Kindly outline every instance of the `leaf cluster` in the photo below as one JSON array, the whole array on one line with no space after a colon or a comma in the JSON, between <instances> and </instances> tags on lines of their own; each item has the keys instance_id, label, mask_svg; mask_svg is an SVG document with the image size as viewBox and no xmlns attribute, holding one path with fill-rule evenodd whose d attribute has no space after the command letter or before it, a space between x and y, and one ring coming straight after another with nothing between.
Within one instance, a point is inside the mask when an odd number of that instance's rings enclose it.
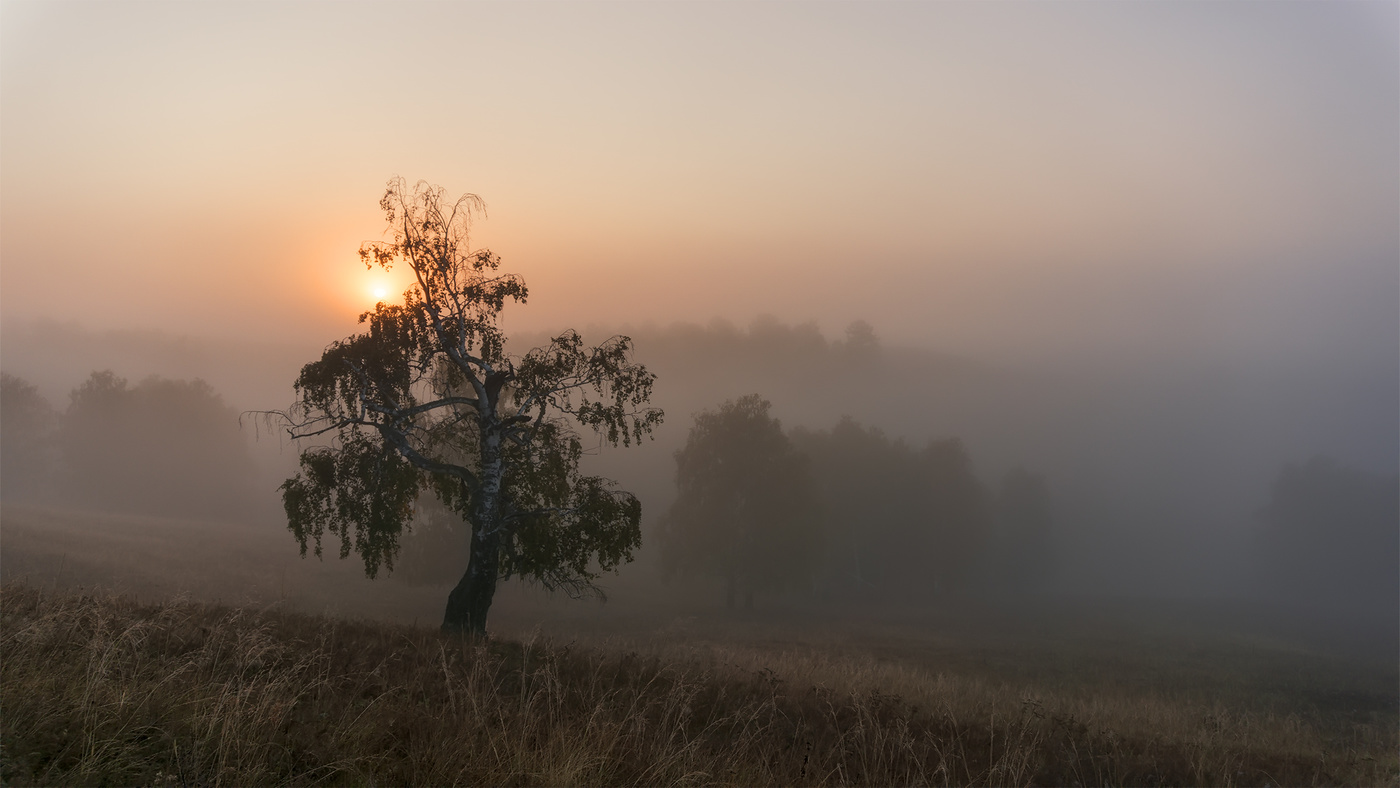
<instances>
[{"instance_id":1,"label":"leaf cluster","mask_svg":"<svg viewBox=\"0 0 1400 788\"><path fill-rule=\"evenodd\" d=\"M419 471L396 452L365 434L352 433L342 437L337 449L320 447L303 452L300 459L301 473L281 486L290 529L300 545L302 557L306 556L308 544L314 545L314 555L321 558L323 535L327 531L340 540L339 558L346 559L352 550L363 559L367 576L375 578L381 566L392 571L403 525L410 517L423 479Z\"/></svg>"}]
</instances>

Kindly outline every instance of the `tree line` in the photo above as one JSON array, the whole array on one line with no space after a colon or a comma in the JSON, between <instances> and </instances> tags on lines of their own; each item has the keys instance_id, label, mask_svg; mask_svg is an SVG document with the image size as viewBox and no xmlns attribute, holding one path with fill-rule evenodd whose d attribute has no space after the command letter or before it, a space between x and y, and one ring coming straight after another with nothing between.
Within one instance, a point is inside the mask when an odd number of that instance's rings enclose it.
<instances>
[{"instance_id":1,"label":"tree line","mask_svg":"<svg viewBox=\"0 0 1400 788\"><path fill-rule=\"evenodd\" d=\"M1014 596L1051 591L1056 570L1056 514L1046 479L1024 469L1013 470L992 487L977 479L967 447L957 438L930 440L920 448L844 417L831 430L783 429L766 399L751 394L699 413L675 461L676 499L660 519L659 533L665 577L697 575L721 578L727 606L752 606L756 596L786 592L835 603L918 602L955 595ZM1321 457L1281 468L1254 519L1252 543L1239 572L1254 576L1254 588L1268 597L1330 615L1394 617L1400 605L1400 474L1373 474Z\"/></svg>"},{"instance_id":2,"label":"tree line","mask_svg":"<svg viewBox=\"0 0 1400 788\"><path fill-rule=\"evenodd\" d=\"M110 371L96 371L70 392L67 408L58 410L24 379L7 373L0 375L0 496L4 501L55 502L136 514L230 518L248 512L256 503L256 470L239 423L239 415L206 382L149 377L134 385Z\"/></svg>"},{"instance_id":3,"label":"tree line","mask_svg":"<svg viewBox=\"0 0 1400 788\"><path fill-rule=\"evenodd\" d=\"M362 332L332 344L296 378L292 406L262 414L301 443L300 470L280 487L287 525L304 555L330 538L343 558L355 553L369 576L393 567L415 522L456 540L465 553L448 569L460 578L448 597L442 626L451 632L483 633L498 578L519 577L576 595L596 591L596 578L632 560L641 543L642 502L607 479L582 473L583 434L623 447L650 437L663 413L650 404L655 375L634 359L632 341L620 335L590 347L569 330L520 355L509 352L499 316L508 303L524 303L529 293L522 278L499 270L500 258L470 244L470 224L482 203L470 194L453 200L439 187L394 178L381 198L390 240L360 247L365 266L410 268L415 281L400 305L381 303L361 316ZM669 575L699 574L723 577L728 605L785 590L837 601L892 600L1044 589L1054 571L1055 525L1048 485L1034 473L1013 470L994 488L979 482L963 442L949 437L916 447L845 418L829 430L783 430L767 401L753 394L700 413L676 459L677 499L659 520L663 567ZM0 394L0 494L8 502L29 497L152 514L232 517L253 502L254 469L235 412L204 382L149 378L134 385L110 372L97 372L71 393L67 409L57 412L27 382L6 374ZM1373 475L1321 460L1283 469L1260 516L1257 563L1284 593L1345 605L1377 599L1395 605L1398 477ZM881 351L868 324L855 323L839 348L848 364L868 364ZM816 345L809 331L783 336Z\"/></svg>"},{"instance_id":4,"label":"tree line","mask_svg":"<svg viewBox=\"0 0 1400 788\"><path fill-rule=\"evenodd\" d=\"M956 438L932 440L919 449L845 417L829 430L783 430L766 399L751 394L698 414L685 446L675 454L677 498L661 519L659 531L665 575L711 575L724 579L726 604L752 606L757 594L792 591L833 602L919 601L967 592L1027 592L1043 587L1053 569L1051 497L1044 479L1024 470L1013 471L994 489L977 480L966 446Z\"/></svg>"}]
</instances>

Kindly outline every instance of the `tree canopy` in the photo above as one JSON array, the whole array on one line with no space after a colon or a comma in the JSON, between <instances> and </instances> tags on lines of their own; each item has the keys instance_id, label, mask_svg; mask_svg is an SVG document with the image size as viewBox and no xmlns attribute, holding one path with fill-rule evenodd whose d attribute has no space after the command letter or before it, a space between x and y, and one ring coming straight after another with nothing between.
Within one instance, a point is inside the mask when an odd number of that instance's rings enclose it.
<instances>
[{"instance_id":1,"label":"tree canopy","mask_svg":"<svg viewBox=\"0 0 1400 788\"><path fill-rule=\"evenodd\" d=\"M845 597L914 597L954 590L963 585L985 545L990 528L989 495L973 473L971 461L960 439L930 440L921 451L845 417L830 431L795 430L792 440L810 459L829 547L820 573L825 591Z\"/></svg>"},{"instance_id":2,"label":"tree canopy","mask_svg":"<svg viewBox=\"0 0 1400 788\"><path fill-rule=\"evenodd\" d=\"M595 432L612 445L631 445L661 422L662 412L648 405L655 376L633 360L631 339L618 335L595 347L586 347L577 333L568 330L523 355L510 355L498 318L508 303L525 303L529 291L521 276L499 272L500 258L488 250L471 248L469 228L484 206L474 194L452 200L442 188L394 178L380 200L391 239L362 245L359 254L366 267L408 265L414 278L402 304L380 303L359 318L367 330L330 345L319 360L306 365L295 383L297 402L281 415L292 437L327 440L302 452L300 472L281 487L289 525L304 554L310 545L319 557L326 533L340 541L340 555L359 554L371 578L383 567L390 569L420 493L429 491L470 526L470 561L448 600L443 628L482 633L498 577L521 576L573 594L593 593L598 575L628 561L640 542L640 502L605 479L580 473L581 429Z\"/></svg>"},{"instance_id":3,"label":"tree canopy","mask_svg":"<svg viewBox=\"0 0 1400 788\"><path fill-rule=\"evenodd\" d=\"M0 373L0 495L7 501L41 497L52 478L56 458L53 449L53 440L58 421L57 416L49 402L40 395L36 387L23 379L8 373Z\"/></svg>"},{"instance_id":4,"label":"tree canopy","mask_svg":"<svg viewBox=\"0 0 1400 788\"><path fill-rule=\"evenodd\" d=\"M684 447L675 454L678 496L662 521L664 565L668 573L694 572L726 578L728 605L733 606L735 594L741 592L750 606L755 592L794 584L810 586L812 566L820 548L820 533L816 528L813 493L806 460L782 431L780 422L769 414L770 403L757 395L749 395L698 414Z\"/></svg>"},{"instance_id":5,"label":"tree canopy","mask_svg":"<svg viewBox=\"0 0 1400 788\"><path fill-rule=\"evenodd\" d=\"M63 418L59 442L66 485L73 498L89 504L151 514L225 517L247 510L256 471L235 411L204 380L175 380L151 376L134 385L110 371L95 372L70 394L70 404Z\"/></svg>"}]
</instances>

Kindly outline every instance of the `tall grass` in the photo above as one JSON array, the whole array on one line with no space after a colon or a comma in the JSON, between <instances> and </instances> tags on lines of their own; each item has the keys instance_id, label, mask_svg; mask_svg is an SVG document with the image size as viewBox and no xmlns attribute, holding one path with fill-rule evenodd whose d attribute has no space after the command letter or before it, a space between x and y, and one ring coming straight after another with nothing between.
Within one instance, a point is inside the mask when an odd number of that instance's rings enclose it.
<instances>
[{"instance_id":1,"label":"tall grass","mask_svg":"<svg viewBox=\"0 0 1400 788\"><path fill-rule=\"evenodd\" d=\"M1339 734L1295 715L1259 715L1154 696L1044 692L1030 695L980 680L814 651L768 652L736 646L694 647L679 643L630 650L543 641L464 641L409 627L183 602L144 605L115 596L50 592L9 583L0 592L0 780L7 784L242 785L260 784L747 785L1397 784L1396 731L1393 723L1357 724Z\"/></svg>"}]
</instances>

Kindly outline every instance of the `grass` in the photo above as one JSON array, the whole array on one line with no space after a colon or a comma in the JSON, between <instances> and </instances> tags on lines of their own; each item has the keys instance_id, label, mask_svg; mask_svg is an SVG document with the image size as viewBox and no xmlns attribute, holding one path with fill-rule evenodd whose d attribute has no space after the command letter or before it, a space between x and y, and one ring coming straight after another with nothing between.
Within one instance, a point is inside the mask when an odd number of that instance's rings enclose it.
<instances>
[{"instance_id":1,"label":"grass","mask_svg":"<svg viewBox=\"0 0 1400 788\"><path fill-rule=\"evenodd\" d=\"M1371 661L1336 654L1265 626L1241 627L1239 618L1105 605L1018 610L908 611L884 615L792 608L732 617L713 610L713 600L671 599L622 587L609 606L562 607L517 592L505 594L486 643L451 639L409 621L434 622L443 589L413 589L393 581L361 582L350 565L299 563L289 539L204 524L6 508L2 571L10 579L0 590L0 781L5 784L232 785L264 784L741 785L1400 785L1400 727L1393 651ZM379 621L344 617L359 604ZM297 574L280 581L282 555ZM128 593L78 587L79 579Z\"/></svg>"},{"instance_id":2,"label":"grass","mask_svg":"<svg viewBox=\"0 0 1400 788\"><path fill-rule=\"evenodd\" d=\"M740 646L661 644L652 649L624 651L541 640L469 642L415 627L187 602L145 604L112 595L47 592L28 585L6 584L0 594L0 777L6 784L470 784L553 785L762 784L861 785L911 784L1379 785L1396 783L1395 729L1378 722L1329 731L1301 715L1259 713L1148 692L1023 692L976 677L942 674L807 649L779 653Z\"/></svg>"}]
</instances>

